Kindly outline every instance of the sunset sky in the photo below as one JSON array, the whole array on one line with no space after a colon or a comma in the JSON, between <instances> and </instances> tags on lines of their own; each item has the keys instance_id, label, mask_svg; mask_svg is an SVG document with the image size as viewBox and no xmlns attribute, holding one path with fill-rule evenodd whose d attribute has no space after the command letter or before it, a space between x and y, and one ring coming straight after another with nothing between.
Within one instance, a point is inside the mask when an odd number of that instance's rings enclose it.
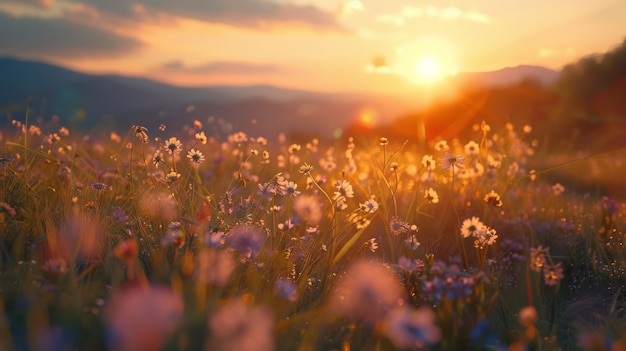
<instances>
[{"instance_id":1,"label":"sunset sky","mask_svg":"<svg viewBox=\"0 0 626 351\"><path fill-rule=\"evenodd\" d=\"M40 60L87 72L139 76L179 85L244 84L265 84L318 91L355 91L386 92L410 84L435 81L443 75L467 71L487 71L522 64L535 64L557 69L583 56L607 51L621 43L626 36L626 0L414 0L316 0L137 0L0 0L0 55Z\"/></svg>"}]
</instances>

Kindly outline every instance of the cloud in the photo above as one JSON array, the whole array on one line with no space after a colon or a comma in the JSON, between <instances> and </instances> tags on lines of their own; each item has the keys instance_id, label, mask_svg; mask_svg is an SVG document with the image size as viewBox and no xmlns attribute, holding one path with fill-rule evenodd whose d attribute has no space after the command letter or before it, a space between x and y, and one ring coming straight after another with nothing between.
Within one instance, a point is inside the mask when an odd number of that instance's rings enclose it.
<instances>
[{"instance_id":1,"label":"cloud","mask_svg":"<svg viewBox=\"0 0 626 351\"><path fill-rule=\"evenodd\" d=\"M284 71L281 67L276 65L262 64L255 64L238 61L221 61L211 62L203 65L195 66L187 66L181 61L176 60L164 63L158 69L174 73L210 74L238 74L242 75L249 74L259 74L278 73Z\"/></svg>"},{"instance_id":2,"label":"cloud","mask_svg":"<svg viewBox=\"0 0 626 351\"><path fill-rule=\"evenodd\" d=\"M153 19L167 17L182 17L201 21L253 28L262 28L285 24L297 24L315 28L344 31L344 29L337 21L333 14L321 10L314 6L272 2L267 0L191 0L183 1L161 0L140 0L132 2L125 0L81 0L75 1L95 7L99 10L113 13L123 17L138 19Z\"/></svg>"},{"instance_id":3,"label":"cloud","mask_svg":"<svg viewBox=\"0 0 626 351\"><path fill-rule=\"evenodd\" d=\"M54 5L55 1L53 0L22 0L18 2L22 5L28 5L36 7L44 8L48 8ZM12 2L13 1L9 0L8 2Z\"/></svg>"},{"instance_id":4,"label":"cloud","mask_svg":"<svg viewBox=\"0 0 626 351\"><path fill-rule=\"evenodd\" d=\"M66 3L57 3L53 0L3 0L5 1L0 0L0 12L8 14L14 17L37 17L44 18L59 17L64 11L68 4Z\"/></svg>"},{"instance_id":5,"label":"cloud","mask_svg":"<svg viewBox=\"0 0 626 351\"><path fill-rule=\"evenodd\" d=\"M342 16L348 16L353 14L357 12L363 11L364 7L364 4L359 0L343 0L340 4L339 10L339 14Z\"/></svg>"},{"instance_id":6,"label":"cloud","mask_svg":"<svg viewBox=\"0 0 626 351\"><path fill-rule=\"evenodd\" d=\"M53 6L56 0L18 0L20 1L14 0L3 0L5 7L16 7L23 6L35 8L40 8L44 9L49 8Z\"/></svg>"},{"instance_id":7,"label":"cloud","mask_svg":"<svg viewBox=\"0 0 626 351\"><path fill-rule=\"evenodd\" d=\"M468 12L464 12L463 17L464 19L475 22L482 23L487 23L491 21L491 19L488 15L478 12L470 11Z\"/></svg>"},{"instance_id":8,"label":"cloud","mask_svg":"<svg viewBox=\"0 0 626 351\"><path fill-rule=\"evenodd\" d=\"M557 51L553 49L546 48L542 48L538 50L538 55L545 58L548 57L552 57L556 55L557 53Z\"/></svg>"},{"instance_id":9,"label":"cloud","mask_svg":"<svg viewBox=\"0 0 626 351\"><path fill-rule=\"evenodd\" d=\"M23 0L25 1L34 3L39 6L46 8L52 7L57 2L54 0Z\"/></svg>"},{"instance_id":10,"label":"cloud","mask_svg":"<svg viewBox=\"0 0 626 351\"><path fill-rule=\"evenodd\" d=\"M545 48L541 48L537 51L537 55L543 58L547 58L561 56L573 57L575 53L573 49L574 48L570 48L559 50L561 49Z\"/></svg>"},{"instance_id":11,"label":"cloud","mask_svg":"<svg viewBox=\"0 0 626 351\"><path fill-rule=\"evenodd\" d=\"M166 0L24 0L0 0L0 55L5 54L29 56L46 56L50 58L87 57L110 57L125 54L142 47L143 43L131 34L138 31L142 23L175 23L176 19L183 18L250 28L269 28L282 25L293 25L325 30L345 31L333 15L314 6L262 0L189 0L182 1ZM203 69L228 69L235 70L244 68L224 66L226 67L206 67Z\"/></svg>"},{"instance_id":12,"label":"cloud","mask_svg":"<svg viewBox=\"0 0 626 351\"><path fill-rule=\"evenodd\" d=\"M449 6L445 7L425 6L421 7L411 6L404 6L399 13L391 14L382 14L378 16L378 20L384 23L390 23L398 26L402 26L411 19L424 18L438 19L446 21L459 20L465 20L478 23L487 23L491 21L491 18L487 15L483 13L475 11L465 11L456 7Z\"/></svg>"},{"instance_id":13,"label":"cloud","mask_svg":"<svg viewBox=\"0 0 626 351\"><path fill-rule=\"evenodd\" d=\"M388 65L387 59L383 56L377 55L372 58L370 62L366 65L364 69L366 73L389 74L394 73L392 67Z\"/></svg>"},{"instance_id":14,"label":"cloud","mask_svg":"<svg viewBox=\"0 0 626 351\"><path fill-rule=\"evenodd\" d=\"M39 55L62 58L75 57L109 57L124 54L142 47L142 43L135 39L118 35L104 30L59 18L13 17L0 12L0 54Z\"/></svg>"}]
</instances>

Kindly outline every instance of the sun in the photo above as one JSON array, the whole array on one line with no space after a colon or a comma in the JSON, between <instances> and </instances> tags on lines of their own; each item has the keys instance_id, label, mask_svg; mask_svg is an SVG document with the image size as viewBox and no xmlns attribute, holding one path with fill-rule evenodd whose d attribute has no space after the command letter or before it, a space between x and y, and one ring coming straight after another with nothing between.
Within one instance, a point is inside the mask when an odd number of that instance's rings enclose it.
<instances>
[{"instance_id":1,"label":"sun","mask_svg":"<svg viewBox=\"0 0 626 351\"><path fill-rule=\"evenodd\" d=\"M425 83L434 82L439 80L443 78L443 70L440 62L436 59L432 57L425 57L420 59L417 63L415 67L416 78L420 81Z\"/></svg>"},{"instance_id":2,"label":"sun","mask_svg":"<svg viewBox=\"0 0 626 351\"><path fill-rule=\"evenodd\" d=\"M456 74L458 72L457 51L454 45L450 42L441 38L427 37L400 45L396 49L396 55L393 66L395 72L412 84L433 86L445 81L446 77Z\"/></svg>"}]
</instances>

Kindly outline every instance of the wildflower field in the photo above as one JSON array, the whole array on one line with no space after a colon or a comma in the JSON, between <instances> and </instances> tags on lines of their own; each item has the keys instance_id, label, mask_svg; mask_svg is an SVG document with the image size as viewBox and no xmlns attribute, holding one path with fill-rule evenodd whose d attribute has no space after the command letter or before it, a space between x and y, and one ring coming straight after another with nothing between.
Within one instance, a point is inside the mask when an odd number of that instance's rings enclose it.
<instances>
[{"instance_id":1,"label":"wildflower field","mask_svg":"<svg viewBox=\"0 0 626 351\"><path fill-rule=\"evenodd\" d=\"M530 126L476 124L469 139L435 140L423 143L383 136L372 140L357 135L293 142L284 137L273 140L240 132L224 136L205 134L207 119L183 127L168 125L152 131L136 124L125 131L105 131L96 136L75 133L52 121L29 122L25 117L3 131L0 150L0 350L487 350L626 350L626 261L624 204L602 193L580 191L555 180Z\"/></svg>"}]
</instances>

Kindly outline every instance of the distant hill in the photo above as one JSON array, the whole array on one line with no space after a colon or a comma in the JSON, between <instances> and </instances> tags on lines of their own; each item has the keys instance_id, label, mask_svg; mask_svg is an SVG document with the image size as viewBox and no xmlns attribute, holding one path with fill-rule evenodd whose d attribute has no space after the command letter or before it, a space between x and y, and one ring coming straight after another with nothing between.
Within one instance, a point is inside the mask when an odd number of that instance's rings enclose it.
<instances>
[{"instance_id":1,"label":"distant hill","mask_svg":"<svg viewBox=\"0 0 626 351\"><path fill-rule=\"evenodd\" d=\"M213 115L221 123L218 129L222 132L242 131L270 137L282 132L291 133L329 135L353 122L365 108L376 110L380 120L389 120L402 111L402 102L390 97L378 97L361 94L333 94L290 89L263 85L249 86L213 86L192 88L173 86L146 79L120 76L83 74L45 63L8 58L0 58L0 112L6 113L5 124L10 117L23 115L27 104L35 111L43 111L44 120L52 115L60 116L62 123L81 128L90 128L102 120L112 127L128 128L133 124L141 124L155 129L162 123L188 124L196 118L204 120Z\"/></svg>"},{"instance_id":2,"label":"distant hill","mask_svg":"<svg viewBox=\"0 0 626 351\"><path fill-rule=\"evenodd\" d=\"M166 105L173 102L195 102L199 100L212 102L229 103L252 98L264 98L281 101L309 97L331 97L327 94L279 88L270 86L217 86L190 88L174 86L147 79L112 75L99 75L83 74L45 63L0 57L0 74L3 78L0 82L0 105L2 106L20 101L28 97L54 99L62 95L77 95L79 103L87 103L98 109L108 106L111 101L118 104L117 108L122 109L159 105ZM121 96L126 99L120 101ZM114 111L116 107L110 106Z\"/></svg>"},{"instance_id":3,"label":"distant hill","mask_svg":"<svg viewBox=\"0 0 626 351\"><path fill-rule=\"evenodd\" d=\"M105 123L108 128L127 129L133 124L141 124L153 130L161 124L190 124L193 119L205 120L213 115L217 124L211 128L216 133L226 133L242 131L258 136L273 137L282 132L291 134L329 136L357 122L364 111L374 111L376 124L385 124L415 107L415 102L420 100L418 96L382 96L362 94L332 94L260 85L256 86L214 86L190 88L169 85L147 79L114 75L97 75L80 73L45 63L0 57L0 110L6 117L0 123L8 123L10 116L22 117L27 104L46 121L52 115L58 115L64 125L85 129L93 128L97 124ZM459 77L463 82L492 85L502 85L530 78L552 79L556 72L532 66L521 66L493 72L466 74Z\"/></svg>"},{"instance_id":4,"label":"distant hill","mask_svg":"<svg viewBox=\"0 0 626 351\"><path fill-rule=\"evenodd\" d=\"M539 84L543 86L547 86L553 84L559 77L560 72L540 66L524 65L520 65L515 67L508 67L493 71L484 72L462 73L452 78L453 81L463 87L471 86L480 88L491 87L499 87L517 84L526 81L531 81Z\"/></svg>"}]
</instances>

